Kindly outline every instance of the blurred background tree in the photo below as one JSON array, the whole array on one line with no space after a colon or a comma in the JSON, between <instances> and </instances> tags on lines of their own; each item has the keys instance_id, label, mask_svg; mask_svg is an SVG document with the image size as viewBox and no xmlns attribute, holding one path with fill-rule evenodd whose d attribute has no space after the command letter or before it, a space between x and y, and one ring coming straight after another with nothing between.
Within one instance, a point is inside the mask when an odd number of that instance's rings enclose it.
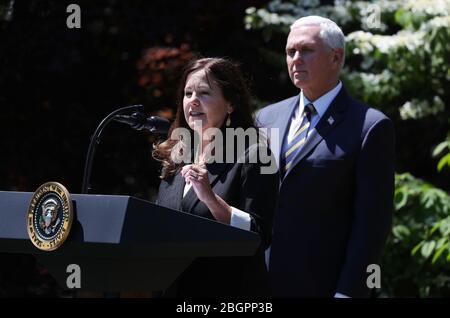
<instances>
[{"instance_id":1,"label":"blurred background tree","mask_svg":"<svg viewBox=\"0 0 450 318\"><path fill-rule=\"evenodd\" d=\"M305 0L294 1L243 0L237 1L203 0L178 1L172 0L136 0L127 2L115 0L75 1L81 7L81 29L68 29L66 7L71 1L43 0L2 0L0 4L0 102L1 109L0 142L1 147L0 190L33 191L41 184L50 180L62 182L73 194L80 191L85 157L90 136L103 117L120 106L143 103L147 113L173 118L176 106L174 97L182 67L194 56L226 56L240 62L251 86L255 108L299 93L288 77L283 53L290 23L300 16L317 14L329 17L342 26L347 38L347 58L342 78L349 92L392 117L396 127L397 166L394 225L382 264L382 288L378 296L448 296L450 292L450 259L449 235L450 201L448 193L450 186L449 83L450 77L449 0L361 1ZM151 158L151 145L158 137L134 131L119 124L111 124L105 131L94 162L92 184L95 193L122 194L153 200L157 191L159 167ZM50 296L62 293L43 269L31 257L0 254L0 296Z\"/></svg>"},{"instance_id":2,"label":"blurred background tree","mask_svg":"<svg viewBox=\"0 0 450 318\"><path fill-rule=\"evenodd\" d=\"M450 128L449 124L450 104L450 0L356 1L338 0L327 5L314 0L283 1L275 0L260 8L249 7L245 18L246 28L254 32L259 32L267 45L261 47L260 52L266 59L268 64L280 69L280 74L286 73L281 42L285 39L291 23L300 16L316 14L331 18L341 25L346 35L346 65L341 79L351 93L372 106L381 110L394 120L396 131L396 146L397 152L394 227L386 248L382 266L382 289L377 293L381 296L450 296L450 198L448 192L450 188ZM280 76L282 82L289 86L289 79Z\"/></svg>"},{"instance_id":3,"label":"blurred background tree","mask_svg":"<svg viewBox=\"0 0 450 318\"><path fill-rule=\"evenodd\" d=\"M244 32L243 21L246 7L266 2L254 0L224 2L217 0L193 0L182 3L172 0L147 1L137 0L128 3L116 0L76 1L81 9L81 29L68 29L66 7L72 1L40 0L5 0L0 4L0 97L2 125L0 135L3 155L0 167L0 188L4 190L34 191L42 182L51 179L61 181L72 192L80 192L85 157L90 137L101 120L110 112L122 106L143 103L148 114L158 114L171 118L176 107L174 96L182 67L195 55L214 56L227 56L243 63L246 74L264 74L252 51L258 41ZM93 188L96 193L130 194L149 199L154 196L158 183L158 165L150 157L153 136L130 130L120 124L113 123L106 129L95 159L92 178Z\"/></svg>"}]
</instances>

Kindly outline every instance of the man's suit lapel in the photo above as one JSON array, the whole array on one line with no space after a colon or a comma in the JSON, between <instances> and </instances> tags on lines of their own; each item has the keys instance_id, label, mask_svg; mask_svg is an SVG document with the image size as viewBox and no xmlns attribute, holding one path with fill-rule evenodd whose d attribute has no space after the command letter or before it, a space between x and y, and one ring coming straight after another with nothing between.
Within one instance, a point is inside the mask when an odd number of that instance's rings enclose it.
<instances>
[{"instance_id":1,"label":"man's suit lapel","mask_svg":"<svg viewBox=\"0 0 450 318\"><path fill-rule=\"evenodd\" d=\"M289 130L291 119L296 108L299 104L300 95L298 95L290 104L285 112L280 114L277 119L273 126L275 127L279 127L278 145L271 144L271 149L275 158L278 160L278 166L281 161L281 149L283 145L284 139Z\"/></svg>"},{"instance_id":2,"label":"man's suit lapel","mask_svg":"<svg viewBox=\"0 0 450 318\"><path fill-rule=\"evenodd\" d=\"M209 181L210 181L211 188L214 188L220 177L230 164L220 163L207 164ZM192 187L181 201L181 207L184 209L182 210L191 213L195 207L200 201L196 194L194 189Z\"/></svg>"},{"instance_id":3,"label":"man's suit lapel","mask_svg":"<svg viewBox=\"0 0 450 318\"><path fill-rule=\"evenodd\" d=\"M295 166L304 159L307 154L313 149L317 146L317 144L323 140L327 134L341 122L344 117L348 102L347 103L348 96L343 86L340 92L332 102L325 113L320 119L316 126L311 132L302 148L293 161L291 168L286 173L284 178L286 178Z\"/></svg>"}]
</instances>

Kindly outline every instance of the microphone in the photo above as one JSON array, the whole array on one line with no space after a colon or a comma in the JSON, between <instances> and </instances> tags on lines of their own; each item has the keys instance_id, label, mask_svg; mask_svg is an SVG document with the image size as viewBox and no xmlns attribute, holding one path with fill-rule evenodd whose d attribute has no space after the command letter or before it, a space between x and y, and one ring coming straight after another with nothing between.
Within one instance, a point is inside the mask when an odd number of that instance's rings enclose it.
<instances>
[{"instance_id":1,"label":"microphone","mask_svg":"<svg viewBox=\"0 0 450 318\"><path fill-rule=\"evenodd\" d=\"M130 125L133 129L140 130L147 130L152 133L161 134L167 134L169 130L170 126L170 122L166 119L161 117L156 116L152 116L147 118L142 112L136 112L131 115L116 115L113 119L116 121Z\"/></svg>"},{"instance_id":2,"label":"microphone","mask_svg":"<svg viewBox=\"0 0 450 318\"><path fill-rule=\"evenodd\" d=\"M103 130L113 119L130 125L135 129L139 130L144 129L148 130L153 133L166 134L168 132L170 125L169 121L163 118L154 116L147 119L143 113L144 107L143 105L131 105L116 110L111 113L101 121L91 138L86 158L83 178L82 189L81 193L86 194L91 190L90 182L90 178L92 170L93 160L97 145L100 143L100 137ZM130 116L126 115L120 115L121 114L132 111L136 112Z\"/></svg>"}]
</instances>

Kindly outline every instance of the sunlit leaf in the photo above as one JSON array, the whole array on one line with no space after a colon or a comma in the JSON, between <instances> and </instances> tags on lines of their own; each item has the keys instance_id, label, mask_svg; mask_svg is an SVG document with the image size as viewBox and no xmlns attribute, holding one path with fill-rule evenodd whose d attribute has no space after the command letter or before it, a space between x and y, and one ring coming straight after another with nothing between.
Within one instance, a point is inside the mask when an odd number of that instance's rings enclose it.
<instances>
[{"instance_id":1,"label":"sunlit leaf","mask_svg":"<svg viewBox=\"0 0 450 318\"><path fill-rule=\"evenodd\" d=\"M447 142L442 142L437 146L436 147L433 151L432 156L435 157L439 155L444 149L450 146L450 143L446 141Z\"/></svg>"},{"instance_id":2,"label":"sunlit leaf","mask_svg":"<svg viewBox=\"0 0 450 318\"><path fill-rule=\"evenodd\" d=\"M447 249L449 245L447 242L446 244L442 246L437 250L432 259L432 264L434 264L439 258L446 249L447 251Z\"/></svg>"},{"instance_id":3,"label":"sunlit leaf","mask_svg":"<svg viewBox=\"0 0 450 318\"><path fill-rule=\"evenodd\" d=\"M424 242L421 242L418 244L412 249L411 254L414 255L416 254L418 250L422 247Z\"/></svg>"},{"instance_id":4,"label":"sunlit leaf","mask_svg":"<svg viewBox=\"0 0 450 318\"><path fill-rule=\"evenodd\" d=\"M400 239L404 239L406 237L410 235L410 231L406 226L402 225L398 225L393 227L393 232L394 236Z\"/></svg>"},{"instance_id":5,"label":"sunlit leaf","mask_svg":"<svg viewBox=\"0 0 450 318\"><path fill-rule=\"evenodd\" d=\"M449 153L442 158L440 160L437 167L438 172L441 172L444 167L446 166L450 167L450 153Z\"/></svg>"},{"instance_id":6,"label":"sunlit leaf","mask_svg":"<svg viewBox=\"0 0 450 318\"><path fill-rule=\"evenodd\" d=\"M421 254L424 258L428 258L430 256L434 249L436 245L436 242L434 241L429 241L424 243L421 249Z\"/></svg>"}]
</instances>

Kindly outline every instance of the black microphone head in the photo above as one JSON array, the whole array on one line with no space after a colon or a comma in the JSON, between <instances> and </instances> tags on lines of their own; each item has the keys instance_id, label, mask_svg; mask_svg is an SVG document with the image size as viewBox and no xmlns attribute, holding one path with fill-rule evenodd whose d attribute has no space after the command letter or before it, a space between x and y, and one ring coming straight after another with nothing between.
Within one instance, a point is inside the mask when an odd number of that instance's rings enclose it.
<instances>
[{"instance_id":1,"label":"black microphone head","mask_svg":"<svg viewBox=\"0 0 450 318\"><path fill-rule=\"evenodd\" d=\"M167 134L170 128L170 123L167 119L160 117L156 116L152 116L147 118L145 116L142 112L136 112L131 115L115 115L114 120L130 125L134 129L139 130L143 130L143 129L147 130L152 133L159 134Z\"/></svg>"},{"instance_id":2,"label":"black microphone head","mask_svg":"<svg viewBox=\"0 0 450 318\"><path fill-rule=\"evenodd\" d=\"M144 114L141 112L135 112L131 115L116 115L114 118L115 121L121 122L130 125L133 129L140 130L144 127L146 119Z\"/></svg>"},{"instance_id":3,"label":"black microphone head","mask_svg":"<svg viewBox=\"0 0 450 318\"><path fill-rule=\"evenodd\" d=\"M147 118L145 123L143 127L153 133L162 134L167 134L170 128L171 123L167 119L160 117L156 116L152 116L149 118Z\"/></svg>"}]
</instances>

